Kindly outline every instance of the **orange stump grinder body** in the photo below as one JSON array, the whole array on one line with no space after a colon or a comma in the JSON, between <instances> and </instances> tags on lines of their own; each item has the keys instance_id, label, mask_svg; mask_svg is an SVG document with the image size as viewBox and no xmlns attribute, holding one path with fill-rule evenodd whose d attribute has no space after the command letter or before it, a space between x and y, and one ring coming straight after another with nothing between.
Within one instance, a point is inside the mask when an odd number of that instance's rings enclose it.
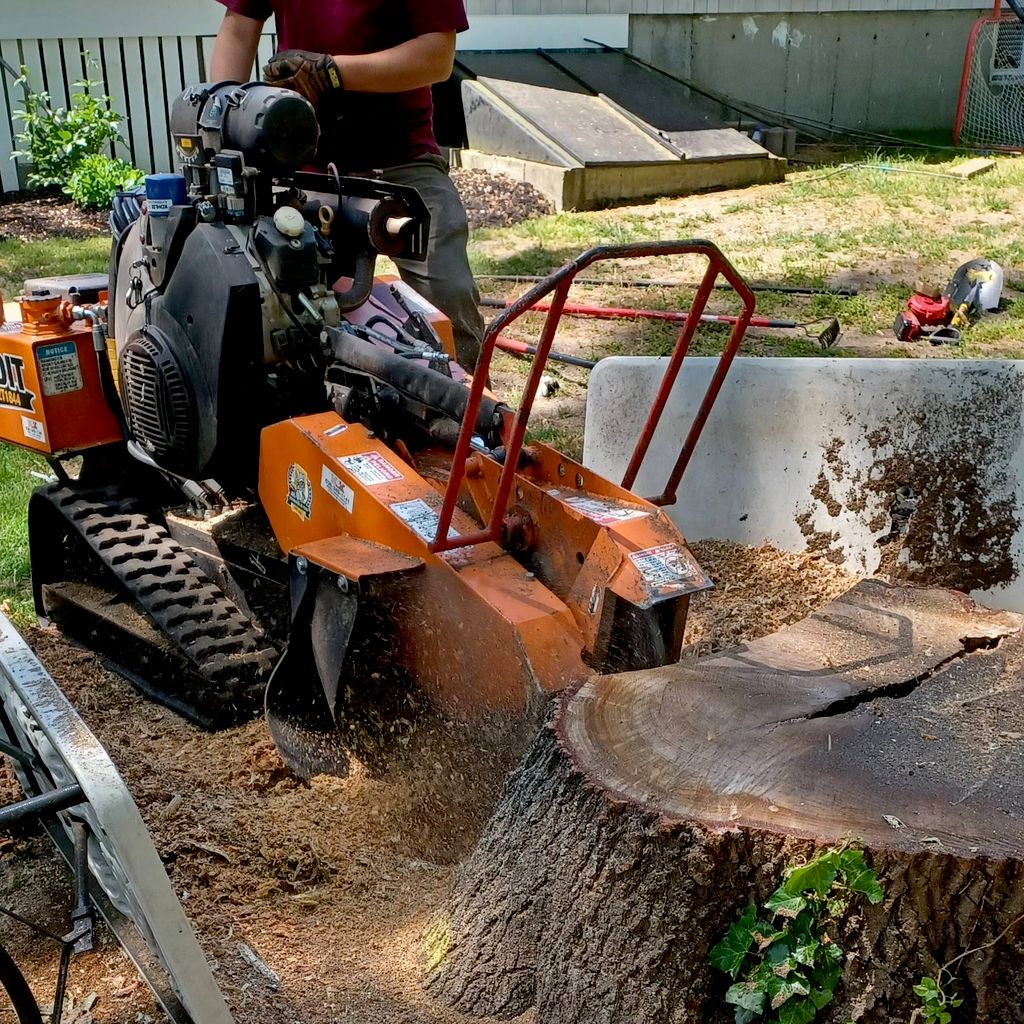
<instances>
[{"instance_id":1,"label":"orange stump grinder body","mask_svg":"<svg viewBox=\"0 0 1024 1024\"><path fill-rule=\"evenodd\" d=\"M28 518L37 613L105 653L143 691L209 728L244 720L265 704L272 733L285 758L302 773L339 766L327 740L363 710L378 718L412 687L461 720L518 720L542 698L600 672L657 666L678 659L690 596L710 584L666 514L753 312L755 298L715 246L702 240L592 249L538 284L491 323L473 375L456 363L450 323L403 282L372 276L377 254L413 261L425 259L430 215L415 190L390 183L306 172L319 134L313 110L300 96L263 84L187 88L171 110L171 128L183 174L151 177L146 192L115 197L109 305L70 309L57 295L25 300L22 329L0 331L0 435L48 456L58 480L33 494ZM623 481L613 483L526 434L530 414L573 279L597 260L675 255L702 256L707 266ZM659 493L647 499L630 493L718 278L735 289L743 306L702 404ZM549 309L517 412L484 388L501 331L540 302ZM67 473L64 457L82 454L77 473Z\"/></svg>"}]
</instances>

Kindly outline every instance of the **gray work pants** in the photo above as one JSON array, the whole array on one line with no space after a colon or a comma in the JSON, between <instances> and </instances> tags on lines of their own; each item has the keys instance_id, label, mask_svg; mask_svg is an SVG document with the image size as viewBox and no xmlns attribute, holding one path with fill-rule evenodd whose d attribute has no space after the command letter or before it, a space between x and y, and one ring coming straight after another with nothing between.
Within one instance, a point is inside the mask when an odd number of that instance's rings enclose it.
<instances>
[{"instance_id":1,"label":"gray work pants","mask_svg":"<svg viewBox=\"0 0 1024 1024\"><path fill-rule=\"evenodd\" d=\"M451 319L459 364L468 370L474 370L479 355L484 323L479 310L479 294L470 269L467 255L468 225L464 206L449 176L447 162L437 155L426 155L413 162L385 169L382 176L384 180L416 188L430 211L431 223L427 258L424 263L396 259L402 279Z\"/></svg>"}]
</instances>

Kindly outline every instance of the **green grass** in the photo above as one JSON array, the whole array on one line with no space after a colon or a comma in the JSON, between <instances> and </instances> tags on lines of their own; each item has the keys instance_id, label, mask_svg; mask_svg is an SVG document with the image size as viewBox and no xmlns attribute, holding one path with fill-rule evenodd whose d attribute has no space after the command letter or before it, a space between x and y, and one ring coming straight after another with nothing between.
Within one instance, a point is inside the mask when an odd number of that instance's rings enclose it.
<instances>
[{"instance_id":1,"label":"green grass","mask_svg":"<svg viewBox=\"0 0 1024 1024\"><path fill-rule=\"evenodd\" d=\"M475 231L470 255L477 274L545 274L594 245L698 236L712 239L746 278L794 285L855 284L860 293L851 299L825 295L803 298L775 292L758 293L758 314L804 322L837 315L847 331L860 336L854 348L831 350L830 356L855 355L866 345L881 349L895 317L918 282L943 287L959 263L974 256L987 256L1003 264L1009 289L1024 287L1012 269L1024 263L1024 243L1014 211L1024 208L1024 161L998 156L995 170L967 181L943 177L961 160L889 153L849 156L849 160L866 166L833 166L793 172L784 184L737 192L659 200L648 205L551 215L505 229ZM963 347L942 354L1011 357L1024 348L1024 310L984 320L966 333ZM594 348L594 354L660 354L672 346L672 329L637 325L629 338L608 328ZM700 270L695 261L672 257L655 263L606 263L590 269L589 276L673 278L695 283ZM594 302L665 309L686 307L694 289L615 289L612 283ZM814 341L795 335L749 339L745 352L764 355L820 354ZM727 334L702 329L694 350L704 355L719 351ZM714 312L734 312L719 293L711 304ZM894 355L916 355L892 345L884 351Z\"/></svg>"},{"instance_id":2,"label":"green grass","mask_svg":"<svg viewBox=\"0 0 1024 1024\"><path fill-rule=\"evenodd\" d=\"M76 273L98 273L107 271L111 240L106 235L92 238L80 239L56 238L38 241L22 242L11 239L0 241L0 289L9 301L20 292L24 280L32 277L62 275Z\"/></svg>"},{"instance_id":3,"label":"green grass","mask_svg":"<svg viewBox=\"0 0 1024 1024\"><path fill-rule=\"evenodd\" d=\"M27 503L32 490L40 484L40 480L32 475L33 471L46 472L48 467L41 458L29 452L4 444L0 444L0 599L6 603L11 617L16 625L25 625L34 621L26 524Z\"/></svg>"},{"instance_id":4,"label":"green grass","mask_svg":"<svg viewBox=\"0 0 1024 1024\"><path fill-rule=\"evenodd\" d=\"M12 620L19 626L31 624L35 618L31 592L26 522L27 504L31 492L41 481L31 473L47 471L48 467L42 457L0 442L0 602L4 603ZM102 272L106 270L110 246L109 239L105 236L81 240L55 238L42 241L22 242L10 239L0 242L0 289L9 301L19 293L26 278L75 273Z\"/></svg>"}]
</instances>

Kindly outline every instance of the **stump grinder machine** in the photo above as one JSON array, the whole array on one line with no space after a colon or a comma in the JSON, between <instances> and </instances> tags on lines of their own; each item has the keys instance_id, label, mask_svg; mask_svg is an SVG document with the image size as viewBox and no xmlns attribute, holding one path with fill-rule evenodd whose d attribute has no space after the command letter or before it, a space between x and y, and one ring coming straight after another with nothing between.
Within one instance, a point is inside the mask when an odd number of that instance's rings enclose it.
<instances>
[{"instance_id":1,"label":"stump grinder machine","mask_svg":"<svg viewBox=\"0 0 1024 1024\"><path fill-rule=\"evenodd\" d=\"M696 240L592 249L543 280L491 323L474 373L457 364L449 321L400 279L374 275L377 256L422 261L429 239L429 213L415 190L376 180L308 171L320 132L313 108L298 95L258 83L190 87L174 102L170 125L182 173L149 177L144 192L117 197L109 278L75 277L25 282L21 322L0 326L0 437L46 456L55 478L31 497L28 528L37 615L101 654L145 693L208 729L239 723L265 706L272 735L286 760L300 773L342 769L333 739L345 718L422 694L449 715L469 721L520 719L542 696L580 682L592 673L652 667L678 659L690 596L710 584L662 506L670 504L755 307L753 295L713 244ZM573 277L596 261L683 253L701 255L707 266L625 479L613 483L526 433L530 412ZM714 284L722 276L737 292L744 306L662 491L647 501L631 491ZM486 387L494 345L508 325L543 298L551 302L517 412Z\"/></svg>"}]
</instances>

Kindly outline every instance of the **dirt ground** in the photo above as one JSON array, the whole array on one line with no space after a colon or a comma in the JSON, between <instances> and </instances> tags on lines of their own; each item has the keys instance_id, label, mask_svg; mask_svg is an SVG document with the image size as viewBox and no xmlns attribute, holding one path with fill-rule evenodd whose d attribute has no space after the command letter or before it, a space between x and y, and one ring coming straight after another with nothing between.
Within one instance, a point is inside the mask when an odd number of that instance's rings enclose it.
<instances>
[{"instance_id":1,"label":"dirt ground","mask_svg":"<svg viewBox=\"0 0 1024 1024\"><path fill-rule=\"evenodd\" d=\"M28 199L21 198L13 194L0 195L0 240L34 241L54 237L83 238L108 232L107 213L80 210L63 195L55 194ZM452 169L451 176L466 208L471 228L486 227L504 227L553 211L550 202L530 184L516 181L507 176L474 169Z\"/></svg>"},{"instance_id":2,"label":"dirt ground","mask_svg":"<svg viewBox=\"0 0 1024 1024\"><path fill-rule=\"evenodd\" d=\"M34 630L27 638L109 751L135 797L182 902L215 969L215 976L240 1024L378 1024L452 1024L468 1020L430 1000L420 989L421 939L494 805L504 777L523 748L495 750L451 724L429 716L418 723L382 772L372 774L356 762L348 778L321 777L300 783L283 767L261 721L214 735L200 733L166 710L145 701L89 654L49 632ZM763 634L806 615L853 584L837 567L814 557L709 541L694 546L697 555L716 583L716 590L695 600L686 640L701 653ZM97 951L74 959L71 974L72 1007L64 1019L86 1024L149 1024L160 1016L148 992L109 935ZM66 925L67 875L44 838L30 833L0 839L0 903L59 932ZM50 1000L56 967L56 947L0 920L0 939L20 961L41 1004ZM240 942L254 950L281 980L276 986L240 956ZM0 804L14 798L16 791L10 771L0 768Z\"/></svg>"}]
</instances>

